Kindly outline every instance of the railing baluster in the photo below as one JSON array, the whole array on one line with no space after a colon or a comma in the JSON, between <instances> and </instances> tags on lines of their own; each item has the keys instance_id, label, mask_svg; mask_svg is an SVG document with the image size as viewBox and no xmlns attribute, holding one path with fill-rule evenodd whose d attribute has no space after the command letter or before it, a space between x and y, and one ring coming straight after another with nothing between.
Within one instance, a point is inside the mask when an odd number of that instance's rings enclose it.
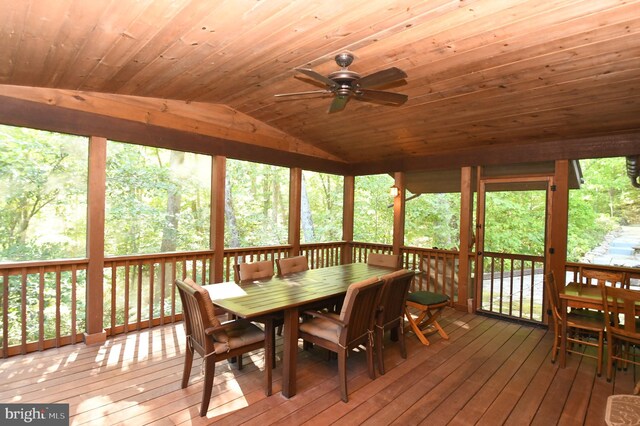
<instances>
[{"instance_id":1,"label":"railing baluster","mask_svg":"<svg viewBox=\"0 0 640 426\"><path fill-rule=\"evenodd\" d=\"M55 302L55 335L56 333L55 342L55 346L60 348L61 328L61 313L60 309L61 299L61 270L60 265L57 265L55 272L55 295L56 293Z\"/></svg>"},{"instance_id":2,"label":"railing baluster","mask_svg":"<svg viewBox=\"0 0 640 426\"><path fill-rule=\"evenodd\" d=\"M23 268L21 276L21 354L26 354L27 336L27 272L26 268Z\"/></svg>"},{"instance_id":3,"label":"railing baluster","mask_svg":"<svg viewBox=\"0 0 640 426\"><path fill-rule=\"evenodd\" d=\"M126 334L129 330L129 324L130 308L129 304L130 286L130 263L127 259L124 266L125 270L125 280L124 303L124 331Z\"/></svg>"},{"instance_id":4,"label":"railing baluster","mask_svg":"<svg viewBox=\"0 0 640 426\"><path fill-rule=\"evenodd\" d=\"M9 337L8 332L9 326L8 321L9 299L9 273L6 269L3 273L2 305L3 312L2 315L3 320L2 335L3 339L2 346L2 358L8 358Z\"/></svg>"},{"instance_id":5,"label":"railing baluster","mask_svg":"<svg viewBox=\"0 0 640 426\"><path fill-rule=\"evenodd\" d=\"M38 270L39 279L38 282L39 287L38 302L39 306L38 321L38 350L40 351L44 350L45 331L44 326L45 319L44 316L44 305L45 283L45 269L42 265Z\"/></svg>"}]
</instances>

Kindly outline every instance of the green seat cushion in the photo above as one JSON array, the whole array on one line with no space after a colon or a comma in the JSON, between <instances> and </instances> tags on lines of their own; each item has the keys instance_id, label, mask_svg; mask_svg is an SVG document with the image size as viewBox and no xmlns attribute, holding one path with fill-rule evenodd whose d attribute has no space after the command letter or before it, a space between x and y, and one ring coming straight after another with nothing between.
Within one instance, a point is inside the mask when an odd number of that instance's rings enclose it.
<instances>
[{"instance_id":1,"label":"green seat cushion","mask_svg":"<svg viewBox=\"0 0 640 426\"><path fill-rule=\"evenodd\" d=\"M424 305L433 305L438 304L449 301L449 296L443 294L425 291L416 291L408 294L407 299L408 301Z\"/></svg>"}]
</instances>

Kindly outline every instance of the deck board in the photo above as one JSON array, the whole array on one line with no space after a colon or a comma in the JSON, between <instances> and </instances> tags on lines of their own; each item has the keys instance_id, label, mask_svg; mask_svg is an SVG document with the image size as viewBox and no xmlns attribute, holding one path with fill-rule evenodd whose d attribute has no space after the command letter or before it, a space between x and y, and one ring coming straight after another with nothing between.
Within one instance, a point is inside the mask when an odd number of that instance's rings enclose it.
<instances>
[{"instance_id":1,"label":"deck board","mask_svg":"<svg viewBox=\"0 0 640 426\"><path fill-rule=\"evenodd\" d=\"M243 371L225 361L217 365L212 399L207 417L198 416L202 387L199 358L194 361L190 384L185 390L180 388L185 339L182 324L173 324L111 338L101 346L87 347L81 344L0 360L0 402L62 402L70 404L71 422L75 424L238 425L300 424L313 425L403 424L456 425L536 424L603 425L607 396L616 393L631 393L640 369L630 367L628 371L618 371L611 382L606 381L606 369L599 378L595 373L595 360L575 355L569 356L565 370L549 360L553 335L543 328L448 309L440 322L451 336L448 342L433 334L431 346L422 346L412 333L407 333L408 359L401 358L398 343L385 340L385 365L387 373L372 380L368 377L364 352L354 353L348 359L348 404L340 400L336 360L327 361L326 352L320 348L300 352L298 359L298 394L289 400L282 396L281 341L277 345L277 366L273 373L273 396L265 397L263 390L263 356L261 350L245 355Z\"/></svg>"}]
</instances>

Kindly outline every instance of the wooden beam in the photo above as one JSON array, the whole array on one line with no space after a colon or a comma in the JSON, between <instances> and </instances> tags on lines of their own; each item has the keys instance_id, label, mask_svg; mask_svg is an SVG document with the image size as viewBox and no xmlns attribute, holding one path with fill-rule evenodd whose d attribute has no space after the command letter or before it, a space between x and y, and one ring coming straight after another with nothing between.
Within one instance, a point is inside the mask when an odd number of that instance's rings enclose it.
<instances>
[{"instance_id":1,"label":"wooden beam","mask_svg":"<svg viewBox=\"0 0 640 426\"><path fill-rule=\"evenodd\" d=\"M86 330L84 338L86 344L103 343L106 339L106 333L103 328L103 289L105 210L106 182L106 148L107 142L105 138L91 137L89 143L88 192L87 231L87 251L88 257L86 299Z\"/></svg>"},{"instance_id":2,"label":"wooden beam","mask_svg":"<svg viewBox=\"0 0 640 426\"><path fill-rule=\"evenodd\" d=\"M473 288L469 288L471 281L471 266L469 254L474 251L475 241L473 235L473 222L472 218L473 212L473 199L474 189L472 185L473 181L472 167L463 167L461 170L460 189L461 193L460 214L460 241L459 260L458 283L458 300L459 308L465 309L467 306L467 299L473 298L474 293ZM473 305L469 305L470 309L474 310Z\"/></svg>"},{"instance_id":3,"label":"wooden beam","mask_svg":"<svg viewBox=\"0 0 640 426\"><path fill-rule=\"evenodd\" d=\"M289 204L289 229L288 233L289 237L288 241L291 246L290 256L297 256L300 252L301 220L301 199L302 177L302 169L294 167L290 169L290 181Z\"/></svg>"},{"instance_id":4,"label":"wooden beam","mask_svg":"<svg viewBox=\"0 0 640 426\"><path fill-rule=\"evenodd\" d=\"M352 263L352 256L351 243L353 242L354 232L354 213L355 191L355 177L352 175L344 176L343 214L343 231L342 238L345 243L342 254L342 263Z\"/></svg>"},{"instance_id":5,"label":"wooden beam","mask_svg":"<svg viewBox=\"0 0 640 426\"><path fill-rule=\"evenodd\" d=\"M374 162L352 164L350 171L356 175L364 175L386 173L391 171L434 170L442 170L470 166L509 164L548 161L628 156L640 154L640 132L615 135L550 141L537 143L512 145L507 146L499 144L436 154L420 157L410 157L396 160L390 159Z\"/></svg>"},{"instance_id":6,"label":"wooden beam","mask_svg":"<svg viewBox=\"0 0 640 426\"><path fill-rule=\"evenodd\" d=\"M243 143L231 140L152 125L139 122L120 119L83 111L79 111L22 100L0 95L0 123L85 136L98 136L117 141L184 151L208 155L219 155L236 159L288 167L300 167L307 170L343 175L348 171L345 163Z\"/></svg>"},{"instance_id":7,"label":"wooden beam","mask_svg":"<svg viewBox=\"0 0 640 426\"><path fill-rule=\"evenodd\" d=\"M212 161L211 184L211 198L210 225L210 244L214 252L212 266L210 269L210 282L223 282L224 253L225 201L226 158L221 156L213 156Z\"/></svg>"},{"instance_id":8,"label":"wooden beam","mask_svg":"<svg viewBox=\"0 0 640 426\"><path fill-rule=\"evenodd\" d=\"M553 271L555 279L559 286L565 286L565 267L567 256L568 222L569 198L568 178L569 174L569 162L565 160L558 160L556 164L555 174L552 182L555 187L551 192L550 197L549 218L547 230L547 244L545 257L547 258L547 271Z\"/></svg>"},{"instance_id":9,"label":"wooden beam","mask_svg":"<svg viewBox=\"0 0 640 426\"><path fill-rule=\"evenodd\" d=\"M405 194L405 176L404 172L397 172L394 174L395 180L395 185L398 189L399 193L393 200L394 210L393 235L393 254L400 254L400 250L404 245L405 215L405 207L406 203Z\"/></svg>"}]
</instances>

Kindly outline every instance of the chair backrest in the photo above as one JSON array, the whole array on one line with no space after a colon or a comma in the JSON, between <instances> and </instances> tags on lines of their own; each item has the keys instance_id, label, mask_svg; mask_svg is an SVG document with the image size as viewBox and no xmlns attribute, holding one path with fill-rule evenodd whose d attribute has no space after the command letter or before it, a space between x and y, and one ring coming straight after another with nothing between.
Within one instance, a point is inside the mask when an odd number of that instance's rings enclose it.
<instances>
[{"instance_id":1,"label":"chair backrest","mask_svg":"<svg viewBox=\"0 0 640 426\"><path fill-rule=\"evenodd\" d=\"M261 261L249 263L244 263L238 264L238 268L237 273L239 282L247 282L262 279L269 278L274 275L274 268L272 260L264 260L266 261Z\"/></svg>"},{"instance_id":2,"label":"chair backrest","mask_svg":"<svg viewBox=\"0 0 640 426\"><path fill-rule=\"evenodd\" d=\"M399 267L400 263L400 256L396 255L376 253L369 253L367 257L367 264L376 266L380 266L389 268L393 268L395 269Z\"/></svg>"},{"instance_id":3,"label":"chair backrest","mask_svg":"<svg viewBox=\"0 0 640 426\"><path fill-rule=\"evenodd\" d=\"M214 306L208 292L188 277L183 280L175 280L182 303L185 328L186 333L191 339L195 349L202 354L207 354L211 342L205 334L205 329L212 327L216 327L221 325L215 314ZM214 333L213 338L219 342L228 342L228 335L223 331Z\"/></svg>"},{"instance_id":4,"label":"chair backrest","mask_svg":"<svg viewBox=\"0 0 640 426\"><path fill-rule=\"evenodd\" d=\"M279 275L285 275L297 272L305 271L309 269L307 257L303 255L293 257L285 258L276 259L276 263Z\"/></svg>"},{"instance_id":5,"label":"chair backrest","mask_svg":"<svg viewBox=\"0 0 640 426\"><path fill-rule=\"evenodd\" d=\"M561 320L560 312L558 307L560 306L559 294L557 286L553 272L548 272L550 273L545 274L544 281L544 285L548 300L549 300L549 308L551 311L554 318L554 322L560 322Z\"/></svg>"},{"instance_id":6,"label":"chair backrest","mask_svg":"<svg viewBox=\"0 0 640 426\"><path fill-rule=\"evenodd\" d=\"M604 310L605 314L605 323L607 326L607 331L619 338L640 344L640 326L636 320L636 304L640 304L640 291L626 289L613 287L600 284L603 300L608 300L609 308ZM613 344L609 341L608 344Z\"/></svg>"},{"instance_id":7,"label":"chair backrest","mask_svg":"<svg viewBox=\"0 0 640 426\"><path fill-rule=\"evenodd\" d=\"M627 288L629 287L624 282L624 276L623 272L599 270L592 268L581 268L580 272L581 276L581 286L597 286L601 283L608 286Z\"/></svg>"},{"instance_id":8,"label":"chair backrest","mask_svg":"<svg viewBox=\"0 0 640 426\"><path fill-rule=\"evenodd\" d=\"M408 292L413 278L416 273L403 269L380 277L384 282L380 302L380 313L378 319L378 325L383 326L399 318L402 318L404 314L404 309Z\"/></svg>"},{"instance_id":9,"label":"chair backrest","mask_svg":"<svg viewBox=\"0 0 640 426\"><path fill-rule=\"evenodd\" d=\"M349 325L342 329L339 338L339 342L344 346L368 333L373 330L376 313L379 305L380 295L382 289L383 281L378 278L371 278L350 285L346 293L342 309L340 313L340 320Z\"/></svg>"}]
</instances>

